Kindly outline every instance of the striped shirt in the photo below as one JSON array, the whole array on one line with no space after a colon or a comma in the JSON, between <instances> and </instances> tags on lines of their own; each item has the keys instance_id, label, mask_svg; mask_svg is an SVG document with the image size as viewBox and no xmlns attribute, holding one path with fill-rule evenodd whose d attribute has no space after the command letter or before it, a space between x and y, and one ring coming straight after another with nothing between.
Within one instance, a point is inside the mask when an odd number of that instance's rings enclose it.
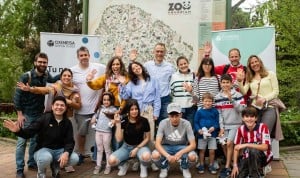
<instances>
[{"instance_id":1,"label":"striped shirt","mask_svg":"<svg viewBox=\"0 0 300 178\"><path fill-rule=\"evenodd\" d=\"M198 101L197 106L200 107L204 106L203 105L202 100L202 95L207 92L209 92L214 96L216 96L219 92L220 91L219 86L219 80L217 76L214 76L210 77L201 77L201 78L199 81L197 76L195 79L193 85L193 93L196 97L197 95Z\"/></svg>"},{"instance_id":2,"label":"striped shirt","mask_svg":"<svg viewBox=\"0 0 300 178\"><path fill-rule=\"evenodd\" d=\"M184 82L189 83L192 85L194 79L194 75L191 71L187 74L180 73L178 70L177 72L172 75L170 83L171 93L171 94L173 98L173 102L175 102L181 105L182 108L188 108L192 107L193 103L192 102L192 96L189 92L184 89L183 84Z\"/></svg>"},{"instance_id":3,"label":"striped shirt","mask_svg":"<svg viewBox=\"0 0 300 178\"><path fill-rule=\"evenodd\" d=\"M252 143L255 144L266 144L268 145L268 149L265 151L264 152L267 158L267 162L269 162L271 159L273 155L271 151L271 143L269 130L266 124L262 123L258 124L256 124L256 125L252 131L251 131L244 125L240 126L237 131L234 142L234 144Z\"/></svg>"}]
</instances>

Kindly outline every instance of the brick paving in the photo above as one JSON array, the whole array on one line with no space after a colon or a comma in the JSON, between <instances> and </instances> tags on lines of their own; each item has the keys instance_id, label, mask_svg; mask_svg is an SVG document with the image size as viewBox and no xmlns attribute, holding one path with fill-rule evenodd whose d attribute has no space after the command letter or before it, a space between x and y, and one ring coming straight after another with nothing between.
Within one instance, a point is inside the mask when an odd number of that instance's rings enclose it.
<instances>
[{"instance_id":1,"label":"brick paving","mask_svg":"<svg viewBox=\"0 0 300 178\"><path fill-rule=\"evenodd\" d=\"M300 164L300 150L290 150L281 153L281 160L272 162L272 172L265 177L269 178L300 178L300 172L297 168ZM0 178L11 178L15 177L15 143L0 140ZM80 166L75 166L76 171L72 173L67 173L62 170L61 173L61 177L70 178L94 178L98 177L109 178L116 178L118 170L114 169L109 175L103 175L103 171L98 175L93 175L93 169L96 164L87 158L84 164ZM177 167L173 166L169 171L169 175L168 178L178 178L182 177L182 173L180 171ZM198 174L194 167L191 171L193 177L197 177L214 178L219 177L216 175L210 175L207 171L203 174ZM122 176L125 178L138 178L140 173L129 170L126 176ZM26 167L24 172L27 178L32 178L36 177L36 172L28 170ZM154 178L158 177L158 172L149 171L149 175L148 178ZM48 169L47 177L52 177L50 172Z\"/></svg>"}]
</instances>

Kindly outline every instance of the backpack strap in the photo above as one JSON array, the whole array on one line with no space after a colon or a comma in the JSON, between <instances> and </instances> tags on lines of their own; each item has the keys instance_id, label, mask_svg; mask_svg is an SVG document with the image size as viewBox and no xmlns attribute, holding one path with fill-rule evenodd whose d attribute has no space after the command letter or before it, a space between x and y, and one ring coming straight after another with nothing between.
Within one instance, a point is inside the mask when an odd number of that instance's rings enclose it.
<instances>
[{"instance_id":1,"label":"backpack strap","mask_svg":"<svg viewBox=\"0 0 300 178\"><path fill-rule=\"evenodd\" d=\"M31 71L27 71L26 73L28 76L28 82L27 82L30 86L31 82Z\"/></svg>"},{"instance_id":2,"label":"backpack strap","mask_svg":"<svg viewBox=\"0 0 300 178\"><path fill-rule=\"evenodd\" d=\"M222 75L227 73L228 70L230 66L230 64L226 64L224 67L222 74Z\"/></svg>"}]
</instances>

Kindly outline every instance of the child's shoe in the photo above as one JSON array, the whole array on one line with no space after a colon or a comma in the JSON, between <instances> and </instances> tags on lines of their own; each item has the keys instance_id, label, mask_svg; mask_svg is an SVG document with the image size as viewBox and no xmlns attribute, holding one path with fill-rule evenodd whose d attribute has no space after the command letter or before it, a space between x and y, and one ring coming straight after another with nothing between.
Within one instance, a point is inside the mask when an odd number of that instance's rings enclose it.
<instances>
[{"instance_id":1,"label":"child's shoe","mask_svg":"<svg viewBox=\"0 0 300 178\"><path fill-rule=\"evenodd\" d=\"M101 167L99 166L95 166L95 168L93 172L94 176L95 175L99 174Z\"/></svg>"},{"instance_id":2,"label":"child's shoe","mask_svg":"<svg viewBox=\"0 0 300 178\"><path fill-rule=\"evenodd\" d=\"M203 174L204 172L204 166L202 165L200 165L197 167L198 173Z\"/></svg>"},{"instance_id":3,"label":"child's shoe","mask_svg":"<svg viewBox=\"0 0 300 178\"><path fill-rule=\"evenodd\" d=\"M106 166L106 167L104 171L104 175L106 175L110 174L111 170L111 167L110 166Z\"/></svg>"},{"instance_id":4,"label":"child's shoe","mask_svg":"<svg viewBox=\"0 0 300 178\"><path fill-rule=\"evenodd\" d=\"M214 166L212 165L214 164L210 165L208 169L211 174L216 174L217 172Z\"/></svg>"}]
</instances>

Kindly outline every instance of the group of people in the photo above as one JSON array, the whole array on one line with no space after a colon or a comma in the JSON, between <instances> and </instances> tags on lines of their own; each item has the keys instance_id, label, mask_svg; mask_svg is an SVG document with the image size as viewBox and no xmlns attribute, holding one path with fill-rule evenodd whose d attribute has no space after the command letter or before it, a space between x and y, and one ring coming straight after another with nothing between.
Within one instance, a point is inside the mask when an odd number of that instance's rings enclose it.
<instances>
[{"instance_id":1,"label":"group of people","mask_svg":"<svg viewBox=\"0 0 300 178\"><path fill-rule=\"evenodd\" d=\"M108 62L106 66L89 62L90 55L87 47L80 47L77 51L78 64L71 68L62 70L60 75L53 77L46 71L48 60L46 53L38 53L34 61L34 69L22 75L18 83L14 100L18 116L18 122L8 120L4 122L4 126L15 132L18 137L16 153L17 173L17 178L24 178L24 159L26 140L31 139L29 150L28 169L38 169L37 177L42 178L46 176L46 167L51 166L53 178L59 174L59 169L65 167L67 171L74 171L72 165L84 163L84 149L86 136L92 124L95 131L95 139L97 156L94 174L99 174L104 155L106 160L104 174L110 174L112 166L119 166L118 176L125 176L129 166L128 160L136 158L135 169L140 169L140 178L148 177L147 167L151 167L155 171L160 169L159 178L167 177L170 163L179 162L184 178L192 177L189 168L195 164L200 174L205 172L205 153L208 148L209 156L208 170L212 175L217 173L216 159L217 139L221 140L226 162L220 173L221 178L232 176L236 177L257 176L263 175L262 169L272 160L271 144L271 133L278 132L274 127L278 118L275 106L265 104L277 97L279 92L277 79L275 73L266 70L260 58L255 55L250 56L246 68L240 63L241 55L238 49L234 48L229 51L230 64L215 66L210 54L212 49L210 44L206 43L204 48L205 54L196 73L192 72L189 67L189 60L182 55L176 60L177 72L173 65L165 60L166 48L165 43L157 43L154 48L154 59L142 64L136 61L137 51L133 50L130 55L131 61L127 68L122 60L122 49L117 48L114 55ZM73 130L70 119L75 119L77 128L77 136L73 139ZM77 147L77 153L73 152L76 141ZM46 93L48 98L44 106ZM54 84L46 86L46 82Z\"/></svg>"}]
</instances>

